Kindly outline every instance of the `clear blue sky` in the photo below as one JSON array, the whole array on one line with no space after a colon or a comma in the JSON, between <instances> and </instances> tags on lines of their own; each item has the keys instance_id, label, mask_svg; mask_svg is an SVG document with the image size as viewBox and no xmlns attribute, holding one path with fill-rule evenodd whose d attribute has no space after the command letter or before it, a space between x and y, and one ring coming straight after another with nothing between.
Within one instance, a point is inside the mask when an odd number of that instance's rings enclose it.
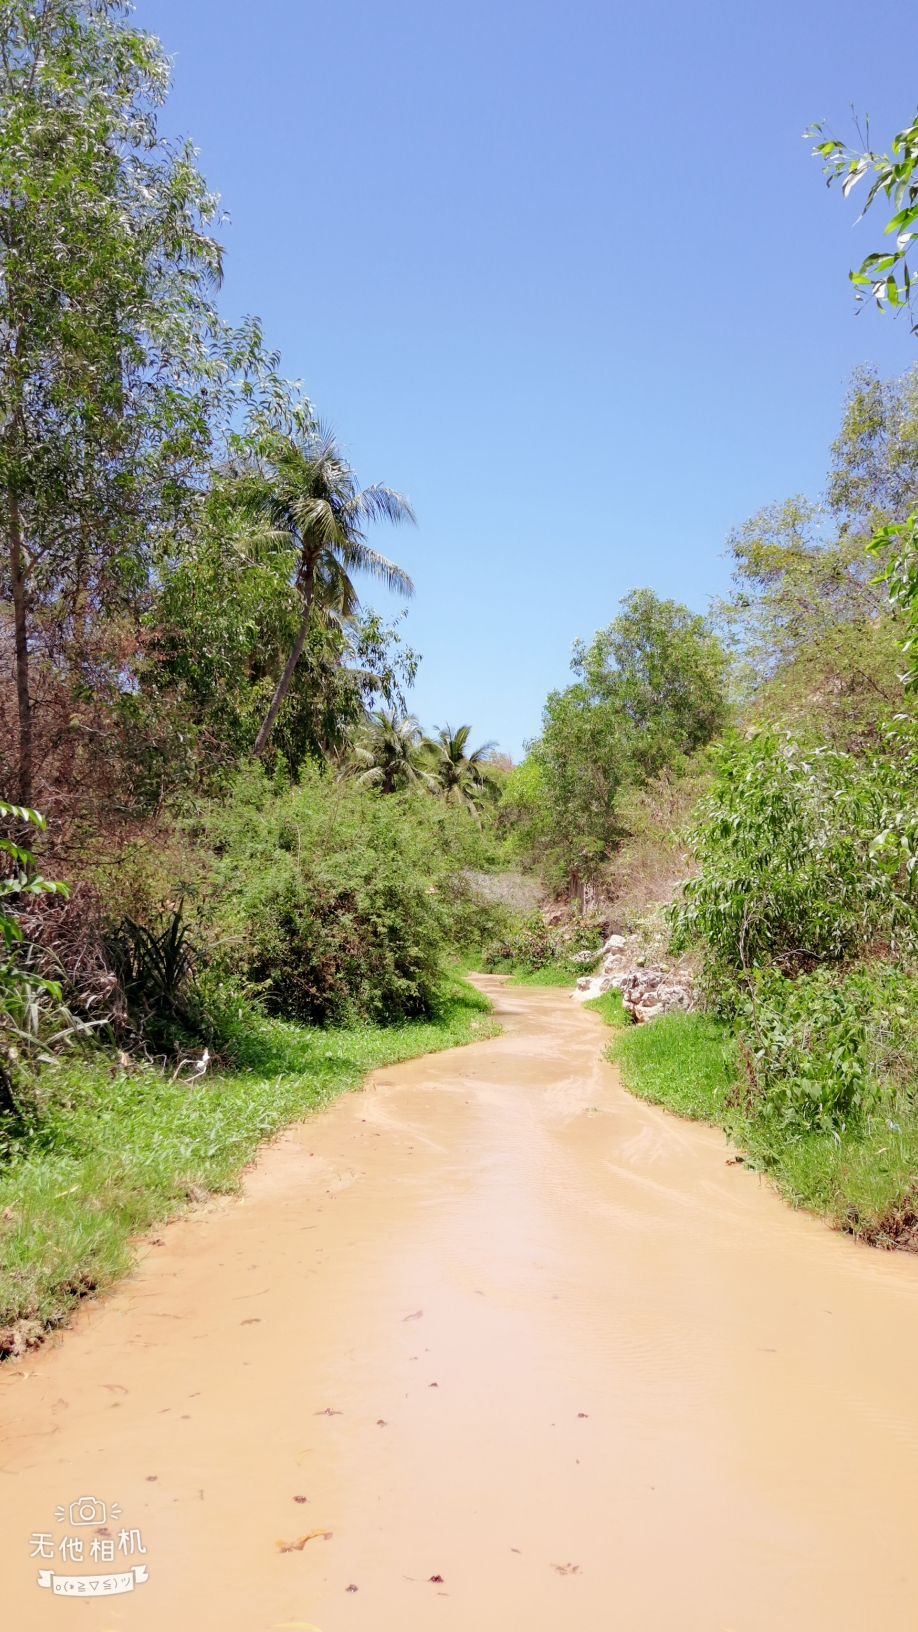
<instances>
[{"instance_id":1,"label":"clear blue sky","mask_svg":"<svg viewBox=\"0 0 918 1632\"><path fill-rule=\"evenodd\" d=\"M884 145L918 103L918 17L906 7L884 15L847 0L656 0L564 0L142 0L137 16L175 56L175 86L162 127L196 140L204 172L231 214L223 310L230 319L254 311L321 413L337 427L362 481L383 480L411 495L421 526L375 537L417 580L406 631L424 656L413 701L424 725L471 722L476 739L493 737L516 756L538 725L546 691L567 681L571 642L609 621L627 589L647 584L700 610L725 586L724 537L764 502L821 488L849 370L863 361L895 374L918 355L905 327L868 310L855 318L846 273L874 243L880 228L827 190L800 132L816 117L849 134L851 105L870 114L875 145Z\"/></svg>"}]
</instances>

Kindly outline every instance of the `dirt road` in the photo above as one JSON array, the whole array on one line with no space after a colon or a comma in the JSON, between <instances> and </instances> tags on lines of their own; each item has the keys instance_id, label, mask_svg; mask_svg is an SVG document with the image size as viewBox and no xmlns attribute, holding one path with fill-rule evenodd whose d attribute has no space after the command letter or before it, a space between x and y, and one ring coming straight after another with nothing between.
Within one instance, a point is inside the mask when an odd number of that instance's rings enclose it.
<instances>
[{"instance_id":1,"label":"dirt road","mask_svg":"<svg viewBox=\"0 0 918 1632\"><path fill-rule=\"evenodd\" d=\"M491 980L505 1032L500 1038L377 1073L368 1086L276 1142L248 1178L244 1199L220 1202L161 1232L129 1283L86 1311L59 1344L5 1371L0 1382L0 1574L4 1625L25 1632L76 1626L83 1632L265 1632L280 1627L340 1632L718 1632L912 1632L918 1623L913 1481L918 1434L918 1260L869 1252L788 1210L753 1173L727 1163L722 1136L633 1101L600 1059L604 1029L559 991L501 988ZM72 1590L65 1582L89 1575L101 1584Z\"/></svg>"}]
</instances>

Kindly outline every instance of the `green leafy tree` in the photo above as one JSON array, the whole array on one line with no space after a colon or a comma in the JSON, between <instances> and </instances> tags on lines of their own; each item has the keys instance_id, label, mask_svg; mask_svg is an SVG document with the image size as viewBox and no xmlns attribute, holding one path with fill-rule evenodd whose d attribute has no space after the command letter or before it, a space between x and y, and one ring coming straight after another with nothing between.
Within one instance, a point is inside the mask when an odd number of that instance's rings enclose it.
<instances>
[{"instance_id":1,"label":"green leafy tree","mask_svg":"<svg viewBox=\"0 0 918 1632\"><path fill-rule=\"evenodd\" d=\"M827 493L827 505L844 534L866 542L878 526L905 520L918 501L918 365L913 365L900 376L883 380L873 368L862 367L854 371L846 400L840 432L833 443Z\"/></svg>"},{"instance_id":2,"label":"green leafy tree","mask_svg":"<svg viewBox=\"0 0 918 1632\"><path fill-rule=\"evenodd\" d=\"M720 642L706 619L674 601L660 598L648 588L626 594L619 615L587 645L576 645L572 667L581 674L590 699L599 705L608 704L620 715L630 758L638 778L650 778L711 740L726 723L726 658Z\"/></svg>"},{"instance_id":3,"label":"green leafy tree","mask_svg":"<svg viewBox=\"0 0 918 1632\"><path fill-rule=\"evenodd\" d=\"M33 711L30 663L43 630L52 646L78 652L90 623L121 605L144 579L143 559L156 532L171 523L208 440L206 369L215 332L210 293L220 274L220 249L204 229L216 210L187 146L171 147L156 136L155 113L168 85L168 63L156 39L124 24L117 0L5 0L0 11L0 517L6 545L6 591L12 605L18 725L18 778L21 802L29 804L34 774Z\"/></svg>"},{"instance_id":4,"label":"green leafy tree","mask_svg":"<svg viewBox=\"0 0 918 1632\"><path fill-rule=\"evenodd\" d=\"M834 747L873 752L882 746L882 723L902 701L900 627L887 593L874 582L875 573L860 533L834 524L832 514L800 497L763 509L730 535L728 544L733 563L733 593L718 606L719 622L736 653L736 674L748 719L781 720L811 739Z\"/></svg>"},{"instance_id":5,"label":"green leafy tree","mask_svg":"<svg viewBox=\"0 0 918 1632\"><path fill-rule=\"evenodd\" d=\"M542 735L527 746L535 773L513 773L504 796L504 810L519 805L520 820L536 838L537 851L556 883L565 878L573 888L595 875L623 835L619 796L624 787L647 781L666 767L676 768L718 733L727 719L726 656L707 620L649 590L634 590L623 599L621 613L588 644L575 645L572 667L580 678L566 690L553 692L544 705Z\"/></svg>"},{"instance_id":6,"label":"green leafy tree","mask_svg":"<svg viewBox=\"0 0 918 1632\"><path fill-rule=\"evenodd\" d=\"M787 734L767 729L729 741L718 751L715 781L701 802L691 841L699 866L673 913L678 947L698 942L705 947L714 984L772 966L788 974L861 955L878 942L901 947L913 945L918 927L913 900L915 873L910 864L913 834L896 829L894 815L910 777L889 761L860 762L850 755L803 745Z\"/></svg>"},{"instance_id":7,"label":"green leafy tree","mask_svg":"<svg viewBox=\"0 0 918 1632\"><path fill-rule=\"evenodd\" d=\"M146 804L164 776L177 788L224 769L251 751L301 622L302 601L291 578L291 558L286 536L248 523L219 481L209 493L198 531L161 569L156 595L145 621L144 660L138 665L139 689L123 695L118 712L128 737L136 743L134 782L148 784ZM387 625L373 610L363 612L339 582L319 581L303 648L272 741L295 772L305 759L341 755L378 699L402 708L419 660L394 625Z\"/></svg>"},{"instance_id":8,"label":"green leafy tree","mask_svg":"<svg viewBox=\"0 0 918 1632\"><path fill-rule=\"evenodd\" d=\"M869 128L858 146L841 141L817 124L806 134L819 137L814 152L822 158L828 186L838 181L846 198L862 180L870 179L862 214L866 214L878 199L885 200L889 213L883 234L891 239L888 249L871 252L849 276L858 301L872 298L880 311L908 312L912 333L918 333L918 320L914 316L912 261L918 236L918 117L894 136L889 154L876 152L869 146ZM878 581L884 583L907 625L904 651L910 655L906 678L910 690L918 686L918 668L912 655L918 635L918 508L903 516L899 513L881 520L868 547L879 560Z\"/></svg>"},{"instance_id":9,"label":"green leafy tree","mask_svg":"<svg viewBox=\"0 0 918 1632\"><path fill-rule=\"evenodd\" d=\"M335 611L344 619L353 613L358 600L350 575L358 570L407 597L413 593L412 581L399 567L366 544L366 526L382 519L394 524L415 520L407 499L380 483L362 490L330 431L315 423L306 404L294 413L291 429L257 428L247 448L241 443L241 464L233 488L240 512L287 551L290 581L299 603L299 624L253 748L257 756L264 752L307 640L313 611Z\"/></svg>"}]
</instances>

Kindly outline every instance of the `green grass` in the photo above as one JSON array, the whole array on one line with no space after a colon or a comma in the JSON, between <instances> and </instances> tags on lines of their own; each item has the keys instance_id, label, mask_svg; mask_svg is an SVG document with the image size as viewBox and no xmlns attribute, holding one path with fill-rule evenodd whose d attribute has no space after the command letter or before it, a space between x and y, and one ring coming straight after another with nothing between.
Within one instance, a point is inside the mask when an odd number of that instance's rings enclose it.
<instances>
[{"instance_id":1,"label":"green grass","mask_svg":"<svg viewBox=\"0 0 918 1632\"><path fill-rule=\"evenodd\" d=\"M577 980L584 971L582 967L566 965L547 965L534 969L518 965L514 970L509 984L513 986L541 986L574 988Z\"/></svg>"},{"instance_id":2,"label":"green grass","mask_svg":"<svg viewBox=\"0 0 918 1632\"><path fill-rule=\"evenodd\" d=\"M610 1057L618 1063L622 1083L636 1095L662 1105L681 1116L722 1125L728 1116L727 1096L736 1078L735 1049L729 1030L723 1024L701 1013L670 1013L644 1025L627 1025L610 1048Z\"/></svg>"},{"instance_id":3,"label":"green grass","mask_svg":"<svg viewBox=\"0 0 918 1632\"><path fill-rule=\"evenodd\" d=\"M14 1143L9 1164L0 1169L0 1329L25 1320L46 1328L61 1323L81 1297L108 1286L131 1267L134 1236L182 1211L193 1194L231 1192L261 1143L290 1122L324 1106L343 1091L357 1087L369 1070L492 1035L498 1030L486 997L456 978L445 987L436 1013L430 1020L384 1028L308 1029L278 1021L253 1021L232 1041L240 1069L208 1076L198 1088L174 1083L153 1067L112 1068L103 1056L47 1067L39 1080L39 1114L30 1133Z\"/></svg>"},{"instance_id":4,"label":"green grass","mask_svg":"<svg viewBox=\"0 0 918 1632\"><path fill-rule=\"evenodd\" d=\"M766 1121L749 1115L737 1090L740 1078L735 1041L729 1027L707 1015L672 1013L640 1026L627 1023L616 992L585 1004L617 1029L606 1055L618 1065L622 1083L631 1093L681 1116L722 1127L751 1165L768 1173L785 1200L876 1246L918 1248L918 1119L898 1107L889 1115L879 1112L854 1129L835 1136L816 1134L787 1136Z\"/></svg>"}]
</instances>

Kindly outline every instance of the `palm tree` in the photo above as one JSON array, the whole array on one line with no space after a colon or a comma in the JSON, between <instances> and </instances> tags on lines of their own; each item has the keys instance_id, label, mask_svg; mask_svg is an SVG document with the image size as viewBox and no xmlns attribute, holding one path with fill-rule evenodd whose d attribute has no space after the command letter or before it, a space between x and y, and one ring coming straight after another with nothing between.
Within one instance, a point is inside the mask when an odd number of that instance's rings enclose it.
<instances>
[{"instance_id":1,"label":"palm tree","mask_svg":"<svg viewBox=\"0 0 918 1632\"><path fill-rule=\"evenodd\" d=\"M424 740L416 717L407 715L399 716L394 709L381 709L369 714L362 730L355 741L350 769L359 785L378 787L384 795L417 784L432 792L438 791L436 781L423 767Z\"/></svg>"},{"instance_id":2,"label":"palm tree","mask_svg":"<svg viewBox=\"0 0 918 1632\"><path fill-rule=\"evenodd\" d=\"M432 760L434 776L438 789L446 801L460 803L474 811L492 789L486 769L488 757L495 746L493 742L486 743L471 752L466 752L471 726L464 725L454 731L448 724L437 730L436 738L428 740L426 746Z\"/></svg>"},{"instance_id":3,"label":"palm tree","mask_svg":"<svg viewBox=\"0 0 918 1632\"><path fill-rule=\"evenodd\" d=\"M257 469L243 474L235 484L237 501L253 520L290 543L296 562L293 583L302 600L301 623L254 746L256 756L264 751L304 646L313 609L325 617L351 617L359 605L350 574L360 570L407 597L413 593L413 584L405 571L365 544L366 525L382 519L394 524L415 519L408 499L382 484L361 490L331 431L319 424L296 435L275 433L261 439Z\"/></svg>"}]
</instances>

